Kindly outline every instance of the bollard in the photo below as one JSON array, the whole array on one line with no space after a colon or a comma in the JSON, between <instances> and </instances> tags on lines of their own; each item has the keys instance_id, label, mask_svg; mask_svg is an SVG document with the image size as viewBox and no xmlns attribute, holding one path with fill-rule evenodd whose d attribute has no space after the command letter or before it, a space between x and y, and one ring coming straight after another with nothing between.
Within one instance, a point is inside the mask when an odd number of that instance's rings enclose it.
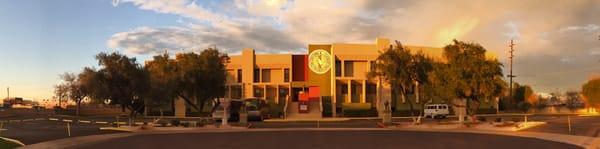
<instances>
[{"instance_id":1,"label":"bollard","mask_svg":"<svg viewBox=\"0 0 600 149\"><path fill-rule=\"evenodd\" d=\"M524 115L524 126L527 127L527 115Z\"/></svg>"},{"instance_id":2,"label":"bollard","mask_svg":"<svg viewBox=\"0 0 600 149\"><path fill-rule=\"evenodd\" d=\"M2 130L3 132L2 128L3 130L3 122L0 122L0 135Z\"/></svg>"},{"instance_id":3,"label":"bollard","mask_svg":"<svg viewBox=\"0 0 600 149\"><path fill-rule=\"evenodd\" d=\"M116 126L119 127L119 116L116 116Z\"/></svg>"},{"instance_id":4,"label":"bollard","mask_svg":"<svg viewBox=\"0 0 600 149\"><path fill-rule=\"evenodd\" d=\"M320 128L320 122L321 121L317 120L317 128Z\"/></svg>"},{"instance_id":5,"label":"bollard","mask_svg":"<svg viewBox=\"0 0 600 149\"><path fill-rule=\"evenodd\" d=\"M68 135L70 138L71 134L70 127L70 123L67 123L67 129Z\"/></svg>"},{"instance_id":6,"label":"bollard","mask_svg":"<svg viewBox=\"0 0 600 149\"><path fill-rule=\"evenodd\" d=\"M567 119L568 121L568 131L571 132L572 131L571 124L570 116L568 115Z\"/></svg>"}]
</instances>

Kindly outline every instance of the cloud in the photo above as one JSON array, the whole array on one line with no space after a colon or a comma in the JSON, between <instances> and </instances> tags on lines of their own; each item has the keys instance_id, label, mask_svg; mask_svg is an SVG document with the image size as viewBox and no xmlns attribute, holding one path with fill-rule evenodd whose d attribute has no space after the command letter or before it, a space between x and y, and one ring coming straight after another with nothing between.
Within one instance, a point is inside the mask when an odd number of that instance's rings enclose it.
<instances>
[{"instance_id":1,"label":"cloud","mask_svg":"<svg viewBox=\"0 0 600 149\"><path fill-rule=\"evenodd\" d=\"M593 32L599 29L600 29L600 26L599 26L595 24L589 24L585 26L569 26L561 29L562 32L573 31L583 30L589 32Z\"/></svg>"},{"instance_id":2,"label":"cloud","mask_svg":"<svg viewBox=\"0 0 600 149\"><path fill-rule=\"evenodd\" d=\"M442 47L453 39L478 42L489 50L498 54L501 61L506 62L508 43L511 38L516 39L516 72L524 74L553 74L557 71L570 70L587 70L597 64L598 49L590 50L599 47L600 23L597 14L600 14L600 1L585 0L568 2L540 0L524 1L517 0L495 1L481 1L459 0L450 2L444 1L422 1L414 0L406 1L386 0L378 1L356 0L296 0L234 0L209 3L201 1L181 0L120 0L118 4L131 4L143 10L166 14L177 15L185 20L181 26L152 27L142 27L114 34L107 42L108 47L122 49L129 53L146 54L160 52L166 49L202 49L211 45L215 45L231 53L239 52L244 47L256 48L258 52L271 53L302 52L308 43L347 42L372 42L377 37L387 37L394 40L399 40L406 44ZM552 84L540 85L539 88L552 88L572 85L578 83L587 71L569 71L562 75L575 76L567 81ZM522 83L541 84L537 78L522 77ZM548 75L539 78L550 80L560 79L558 75ZM182 19L171 20L175 22Z\"/></svg>"}]
</instances>

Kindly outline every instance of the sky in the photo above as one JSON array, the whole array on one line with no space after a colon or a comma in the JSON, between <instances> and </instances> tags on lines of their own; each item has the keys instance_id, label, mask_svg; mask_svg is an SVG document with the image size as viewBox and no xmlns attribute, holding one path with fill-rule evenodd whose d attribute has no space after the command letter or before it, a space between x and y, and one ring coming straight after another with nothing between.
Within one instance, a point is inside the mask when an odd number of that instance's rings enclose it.
<instances>
[{"instance_id":1,"label":"sky","mask_svg":"<svg viewBox=\"0 0 600 149\"><path fill-rule=\"evenodd\" d=\"M84 66L98 66L93 56L100 52L121 52L136 58L141 63L157 53L187 51L200 51L206 47L215 46L224 52L234 55L239 53L242 48L251 47L259 53L305 53L308 43L373 43L378 36L400 41L405 45L443 47L454 39L478 43L498 56L499 60L507 66L508 46L510 39L515 39L514 75L517 82L530 85L538 92L547 92L579 90L581 85L591 77L600 74L600 0L528 0L491 0L487 1L463 0L450 1L436 0L283 0L75 0L0 0L0 81L0 88L10 87L12 97L16 96L32 99L52 99L54 85L60 83L59 75L65 72L80 72ZM5 91L0 91L0 99L7 96Z\"/></svg>"}]
</instances>

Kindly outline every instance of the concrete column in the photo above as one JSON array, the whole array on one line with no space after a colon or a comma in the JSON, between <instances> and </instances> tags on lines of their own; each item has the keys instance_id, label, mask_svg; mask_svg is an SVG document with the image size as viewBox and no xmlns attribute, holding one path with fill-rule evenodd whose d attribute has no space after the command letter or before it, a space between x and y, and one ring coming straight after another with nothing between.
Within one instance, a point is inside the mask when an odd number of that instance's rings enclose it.
<instances>
[{"instance_id":1,"label":"concrete column","mask_svg":"<svg viewBox=\"0 0 600 149\"><path fill-rule=\"evenodd\" d=\"M415 94L415 102L418 103L419 103L420 99L419 101L420 98L419 93L420 92L419 87L419 83L415 81L414 83L415 85L414 84Z\"/></svg>"},{"instance_id":2,"label":"concrete column","mask_svg":"<svg viewBox=\"0 0 600 149\"><path fill-rule=\"evenodd\" d=\"M228 98L231 98L232 90L232 85L228 85Z\"/></svg>"},{"instance_id":3,"label":"concrete column","mask_svg":"<svg viewBox=\"0 0 600 149\"><path fill-rule=\"evenodd\" d=\"M376 86L376 106L379 111L380 109L380 112L384 110L382 110L383 104L382 104L383 102L381 96L382 96L381 93L381 81L377 81Z\"/></svg>"},{"instance_id":4,"label":"concrete column","mask_svg":"<svg viewBox=\"0 0 600 149\"><path fill-rule=\"evenodd\" d=\"M347 85L347 89L348 93L347 96L346 103L351 103L352 93L352 82L350 79L346 82L348 83Z\"/></svg>"},{"instance_id":5,"label":"concrete column","mask_svg":"<svg viewBox=\"0 0 600 149\"><path fill-rule=\"evenodd\" d=\"M275 98L275 103L279 104L279 99L280 97L279 88L280 90L279 85L276 85L276 98L275 96L276 100Z\"/></svg>"},{"instance_id":6,"label":"concrete column","mask_svg":"<svg viewBox=\"0 0 600 149\"><path fill-rule=\"evenodd\" d=\"M363 80L362 87L362 94L361 103L366 103L366 80Z\"/></svg>"},{"instance_id":7,"label":"concrete column","mask_svg":"<svg viewBox=\"0 0 600 149\"><path fill-rule=\"evenodd\" d=\"M344 60L340 60L341 62L341 66L340 64L341 70L341 75L339 76L344 77L345 75L345 64Z\"/></svg>"}]
</instances>

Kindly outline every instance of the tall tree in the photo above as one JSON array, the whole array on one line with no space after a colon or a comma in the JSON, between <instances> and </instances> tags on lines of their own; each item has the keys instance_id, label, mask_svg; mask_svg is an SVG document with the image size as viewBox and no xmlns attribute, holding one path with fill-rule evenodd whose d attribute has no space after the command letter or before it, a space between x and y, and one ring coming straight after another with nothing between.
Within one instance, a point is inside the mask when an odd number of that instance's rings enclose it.
<instances>
[{"instance_id":1,"label":"tall tree","mask_svg":"<svg viewBox=\"0 0 600 149\"><path fill-rule=\"evenodd\" d=\"M87 80L86 75L87 75L86 71L85 71L78 75L77 75L73 73L65 73L61 75L61 79L63 80L63 83L59 84L60 85L55 86L55 93L58 98L59 96L59 100L64 99L64 98L69 99L76 103L76 113L75 111L76 116L80 116L80 110L81 104L85 99L91 95L91 90L89 90L88 86L90 82Z\"/></svg>"},{"instance_id":2,"label":"tall tree","mask_svg":"<svg viewBox=\"0 0 600 149\"><path fill-rule=\"evenodd\" d=\"M456 97L467 100L468 105L474 105L474 107L470 107L468 111L471 115L475 115L482 100L488 98L498 93L500 87L502 86L501 79L503 75L502 70L502 64L495 60L488 60L485 55L486 49L476 43L470 43L454 40L453 43L444 47L444 57L447 61L447 66L452 75L457 75L455 76L456 85L454 90Z\"/></svg>"},{"instance_id":3,"label":"tall tree","mask_svg":"<svg viewBox=\"0 0 600 149\"><path fill-rule=\"evenodd\" d=\"M177 78L177 67L176 63L174 59L170 59L168 54L163 54L154 56L153 60L146 62L145 67L146 70L149 74L149 90L147 96L148 100L146 101L147 105L147 108L159 107L166 104L173 103L173 99L177 96L177 92L179 85Z\"/></svg>"},{"instance_id":4,"label":"tall tree","mask_svg":"<svg viewBox=\"0 0 600 149\"><path fill-rule=\"evenodd\" d=\"M177 75L179 88L176 94L183 99L196 110L201 111L203 110L204 106L207 102L214 102L218 105L217 97L222 97L225 92L226 70L225 66L229 61L229 57L225 54L220 52L215 48L210 48L203 50L200 54L192 53L186 53L178 54L175 59L177 66Z\"/></svg>"},{"instance_id":5,"label":"tall tree","mask_svg":"<svg viewBox=\"0 0 600 149\"><path fill-rule=\"evenodd\" d=\"M425 84L428 80L428 75L432 68L432 60L421 53L412 54L407 48L403 47L400 42L396 41L396 45L391 47L379 55L373 69L368 74L369 78L373 78L378 77L382 79L387 83L390 84L393 94L400 95L401 100L409 102L411 116L415 116L414 110L413 101L406 99L406 94L411 91L417 91L419 90L414 88L415 84Z\"/></svg>"},{"instance_id":6,"label":"tall tree","mask_svg":"<svg viewBox=\"0 0 600 149\"><path fill-rule=\"evenodd\" d=\"M115 53L99 53L96 57L101 68L97 71L96 80L94 87L94 95L92 99L102 101L109 100L109 104L122 106L121 107L123 111L129 110L130 114L130 117L134 117L139 114L144 110L144 98L148 90L148 76L146 71L136 62L135 58L130 58L122 54L114 52Z\"/></svg>"}]
</instances>

